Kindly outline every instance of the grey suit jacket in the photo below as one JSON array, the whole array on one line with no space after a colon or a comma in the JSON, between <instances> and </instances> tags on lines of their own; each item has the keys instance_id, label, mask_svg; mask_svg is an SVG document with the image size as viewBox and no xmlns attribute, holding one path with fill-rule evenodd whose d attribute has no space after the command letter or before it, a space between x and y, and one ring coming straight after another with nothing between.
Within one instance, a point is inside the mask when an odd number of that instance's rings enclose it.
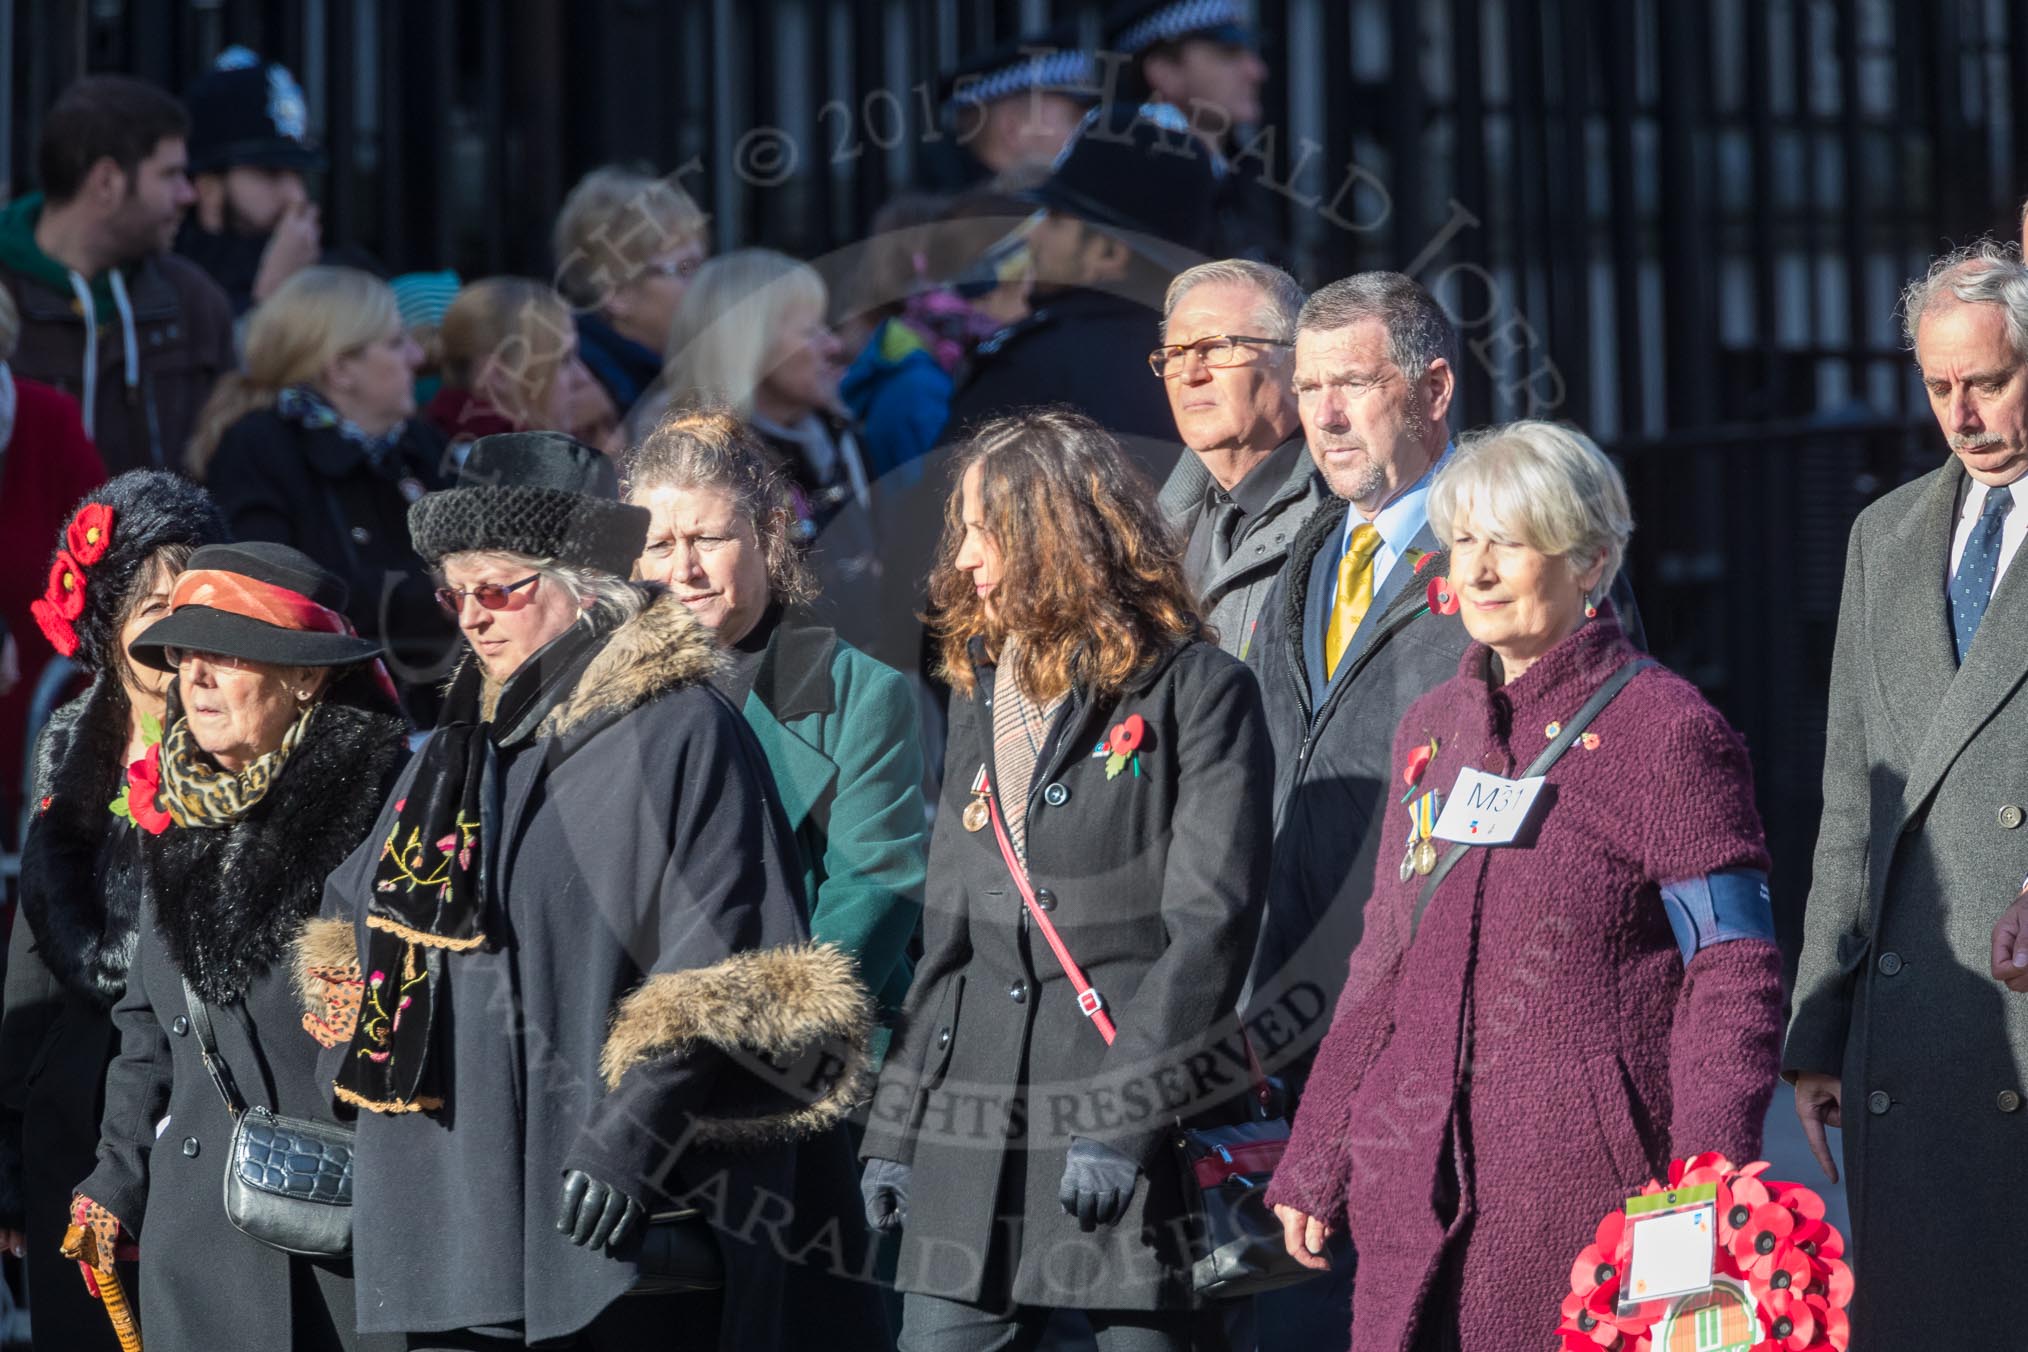
<instances>
[{"instance_id":1,"label":"grey suit jacket","mask_svg":"<svg viewBox=\"0 0 2028 1352\"><path fill-rule=\"evenodd\" d=\"M1270 589L1293 540L1305 522L1331 497L1309 454L1301 455L1266 507L1243 524L1228 560L1204 579L1201 598L1207 620L1217 632L1220 648L1244 659ZM1187 536L1212 478L1197 454L1182 453L1161 491L1158 504L1170 525Z\"/></svg>"},{"instance_id":2,"label":"grey suit jacket","mask_svg":"<svg viewBox=\"0 0 2028 1352\"><path fill-rule=\"evenodd\" d=\"M1955 459L1863 511L1851 532L1832 667L1822 816L1784 1069L1840 1076L1857 1268L1866 1272L1854 1311L1854 1346L1913 1347L1933 1341L1920 1306L1948 1277L1953 1255L2028 1251L2028 1208L1961 1206L1950 1200L1947 1179L2017 1178L2027 1154L2028 999L2009 993L1989 977L1991 927L2028 875L2028 557L2017 556L2001 580L1962 668L1954 660L1946 607L1948 555L1963 471ZM1952 1309L1953 1334L1967 1346L2012 1346L2020 1337L2011 1290L1995 1289Z\"/></svg>"}]
</instances>

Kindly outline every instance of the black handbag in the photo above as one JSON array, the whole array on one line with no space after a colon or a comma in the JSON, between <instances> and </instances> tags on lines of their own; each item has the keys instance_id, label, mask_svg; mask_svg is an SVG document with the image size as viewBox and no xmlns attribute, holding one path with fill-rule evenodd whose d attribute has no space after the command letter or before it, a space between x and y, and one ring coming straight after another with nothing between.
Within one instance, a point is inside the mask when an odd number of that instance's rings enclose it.
<instances>
[{"instance_id":1,"label":"black handbag","mask_svg":"<svg viewBox=\"0 0 2028 1352\"><path fill-rule=\"evenodd\" d=\"M334 1123L278 1115L265 1105L248 1107L219 1051L207 1006L185 980L186 1004L203 1063L234 1122L224 1176L223 1200L227 1218L241 1232L272 1247L295 1254L316 1257L343 1257L351 1251L351 1204L355 1137L352 1129Z\"/></svg>"},{"instance_id":2,"label":"black handbag","mask_svg":"<svg viewBox=\"0 0 2028 1352\"><path fill-rule=\"evenodd\" d=\"M721 1290L726 1282L723 1255L709 1225L696 1208L651 1216L643 1230L635 1260L638 1276L627 1294L635 1296L657 1296Z\"/></svg>"},{"instance_id":3,"label":"black handbag","mask_svg":"<svg viewBox=\"0 0 2028 1352\"><path fill-rule=\"evenodd\" d=\"M1256 1117L1244 1123L1219 1126L1179 1126L1176 1142L1201 1253L1192 1266L1192 1288L1204 1299L1238 1299L1295 1285L1325 1274L1300 1263L1286 1249L1282 1224L1265 1201L1272 1174L1286 1150L1292 1129L1242 1032L1241 1037L1256 1084L1250 1101ZM1324 1252L1334 1271L1351 1261L1351 1247L1341 1228L1330 1235Z\"/></svg>"},{"instance_id":4,"label":"black handbag","mask_svg":"<svg viewBox=\"0 0 2028 1352\"><path fill-rule=\"evenodd\" d=\"M1303 1282L1323 1274L1298 1262L1285 1248L1281 1224L1265 1203L1265 1194L1291 1134L1289 1124L1242 1028L1240 1034L1254 1082L1249 1109L1256 1119L1233 1125L1177 1125L1176 1143L1192 1233L1203 1254L1192 1263L1191 1278L1195 1293L1204 1299L1236 1300ZM1078 996L1080 1008L1109 1046L1117 1033L1103 999L1071 955L1046 911L1039 905L1027 873L1015 853L988 784L988 810L1002 856L1029 913ZM1327 1250L1334 1267L1349 1258L1350 1248L1339 1234Z\"/></svg>"}]
</instances>

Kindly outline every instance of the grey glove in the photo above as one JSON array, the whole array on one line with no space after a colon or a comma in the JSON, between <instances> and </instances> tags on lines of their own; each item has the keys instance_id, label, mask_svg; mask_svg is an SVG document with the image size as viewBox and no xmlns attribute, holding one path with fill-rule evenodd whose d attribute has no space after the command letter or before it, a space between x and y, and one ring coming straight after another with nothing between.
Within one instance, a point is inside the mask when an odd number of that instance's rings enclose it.
<instances>
[{"instance_id":1,"label":"grey glove","mask_svg":"<svg viewBox=\"0 0 2028 1352\"><path fill-rule=\"evenodd\" d=\"M882 1158L870 1158L865 1163L860 1185L868 1224L877 1231L895 1231L905 1226L907 1218L907 1200L912 1170L911 1166Z\"/></svg>"},{"instance_id":2,"label":"grey glove","mask_svg":"<svg viewBox=\"0 0 2028 1352\"><path fill-rule=\"evenodd\" d=\"M1078 1219L1081 1231L1090 1232L1101 1226L1112 1226L1126 1214L1140 1171L1135 1162L1107 1145L1081 1137L1072 1138L1059 1191L1059 1202L1066 1213Z\"/></svg>"},{"instance_id":3,"label":"grey glove","mask_svg":"<svg viewBox=\"0 0 2028 1352\"><path fill-rule=\"evenodd\" d=\"M616 1248L637 1228L645 1211L642 1204L615 1186L573 1169L565 1172L556 1227L559 1232L568 1235L574 1244L595 1249L601 1247Z\"/></svg>"}]
</instances>

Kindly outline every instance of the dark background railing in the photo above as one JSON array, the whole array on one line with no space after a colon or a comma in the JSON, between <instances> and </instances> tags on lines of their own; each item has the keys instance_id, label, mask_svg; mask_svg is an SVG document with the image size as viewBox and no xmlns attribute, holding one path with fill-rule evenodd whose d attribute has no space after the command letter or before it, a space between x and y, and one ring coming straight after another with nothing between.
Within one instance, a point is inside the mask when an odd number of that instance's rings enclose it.
<instances>
[{"instance_id":1,"label":"dark background railing","mask_svg":"<svg viewBox=\"0 0 2028 1352\"><path fill-rule=\"evenodd\" d=\"M1632 565L1658 653L1703 686L1750 739L1788 924L1800 906L1814 832L1828 662L1846 529L1863 503L1943 455L1893 315L1897 288L1939 250L1989 232L2010 234L2028 175L2028 9L1995 0L1257 0L1271 78L1259 153L1287 185L1280 221L1310 284L1370 266L1413 270L1449 304L1466 340L1462 414L1468 424L1531 414L1575 420L1623 457L1640 521ZM875 208L919 179L944 130L932 107L938 76L967 54L1063 18L1096 40L1102 4L1023 0L0 0L0 33L9 37L0 102L0 182L29 187L38 109L81 70L130 70L179 89L229 41L286 61L302 80L332 165L319 186L328 238L357 241L395 270L452 265L465 274L546 271L549 224L566 187L593 164L626 158L675 172L712 214L718 246L760 242L813 258L859 241Z\"/></svg>"}]
</instances>

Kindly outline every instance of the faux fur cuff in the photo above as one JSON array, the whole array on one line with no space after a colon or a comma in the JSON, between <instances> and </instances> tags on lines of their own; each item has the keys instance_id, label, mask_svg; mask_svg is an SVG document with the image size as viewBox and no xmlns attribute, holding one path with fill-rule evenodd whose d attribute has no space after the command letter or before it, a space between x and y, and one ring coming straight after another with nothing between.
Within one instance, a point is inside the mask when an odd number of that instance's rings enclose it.
<instances>
[{"instance_id":1,"label":"faux fur cuff","mask_svg":"<svg viewBox=\"0 0 2028 1352\"><path fill-rule=\"evenodd\" d=\"M616 1088L628 1070L701 1044L719 1048L750 1067L757 1058L768 1065L760 1068L794 1107L739 1117L699 1115L695 1134L699 1142L746 1145L803 1138L841 1121L870 1089L869 1041L875 1024L874 1006L851 957L835 946L814 944L741 952L708 967L653 975L620 1003L601 1056L601 1072L609 1089ZM806 1073L806 1063L819 1067L815 1074Z\"/></svg>"},{"instance_id":2,"label":"faux fur cuff","mask_svg":"<svg viewBox=\"0 0 2028 1352\"><path fill-rule=\"evenodd\" d=\"M330 1047L350 1039L362 1002L362 973L354 925L343 920L313 918L305 922L293 947L292 968L295 985L302 1002L304 1029L323 1046Z\"/></svg>"}]
</instances>

